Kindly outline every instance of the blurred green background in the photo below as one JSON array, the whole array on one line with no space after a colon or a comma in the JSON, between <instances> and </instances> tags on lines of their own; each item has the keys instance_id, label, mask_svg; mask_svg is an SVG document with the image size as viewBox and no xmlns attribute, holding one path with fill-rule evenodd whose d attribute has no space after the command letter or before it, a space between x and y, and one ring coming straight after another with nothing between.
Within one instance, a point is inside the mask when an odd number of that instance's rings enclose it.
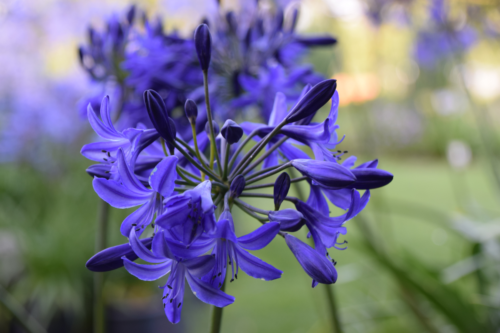
<instances>
[{"instance_id":1,"label":"blurred green background","mask_svg":"<svg viewBox=\"0 0 500 333\"><path fill-rule=\"evenodd\" d=\"M500 330L500 185L499 181L500 125L500 2L492 0L451 2L449 18L474 27L477 32L476 42L468 49L445 56L432 70L420 65L413 52L420 33L427 30L426 10L430 1L303 0L298 29L303 32L326 32L336 36L340 42L333 49L314 51L309 60L324 76L337 78L341 103L338 134L347 136L339 148L357 156L360 161L379 157L381 167L396 175L392 184L372 192L372 200L361 216L347 223L349 249L330 253L337 262L338 282L332 286L345 332L496 332ZM50 332L91 332L93 273L85 269L85 263L93 254L99 200L85 171L90 164L79 153L80 146L91 139L90 128L84 120L74 119L75 127L82 130L72 142L64 145L48 142L48 148L31 152L32 142L21 148L21 158L0 163L0 332L21 332L25 330L13 313L28 314ZM259 257L285 272L280 280L266 282L243 275L225 289L236 298L236 302L224 310L222 332L332 332L323 288L310 288L310 280L281 239L275 239L269 246L258 252ZM206 332L210 317L210 307L200 302L188 290L181 325L170 325L164 315L156 282L139 281L122 269L105 274L108 332ZM76 45L84 39L83 33L88 21L96 22L112 8L119 10L128 4L116 1L90 1L86 21L75 21L75 35L45 45L32 46L35 52L51 54L38 60L48 76L59 77L64 73L77 72ZM175 1L147 1L140 4L150 12L164 15L167 28L188 34L202 16L200 1L188 1L180 7ZM122 244L125 240L118 232L120 223L129 212L112 209L108 245ZM259 225L236 209L237 235L253 230ZM49 15L51 6L60 6L59 1L47 1L46 7L34 5L32 15ZM8 21L11 2L0 3L1 24ZM67 1L64 6L69 17L81 6L83 1ZM375 7L383 19L375 24L368 13ZM237 6L237 2L221 1L228 9ZM29 10L31 1L21 1ZM262 207L266 203L253 201L256 206ZM1 40L9 39L5 29ZM4 141L3 145L20 143ZM3 121L0 130L7 130Z\"/></svg>"}]
</instances>

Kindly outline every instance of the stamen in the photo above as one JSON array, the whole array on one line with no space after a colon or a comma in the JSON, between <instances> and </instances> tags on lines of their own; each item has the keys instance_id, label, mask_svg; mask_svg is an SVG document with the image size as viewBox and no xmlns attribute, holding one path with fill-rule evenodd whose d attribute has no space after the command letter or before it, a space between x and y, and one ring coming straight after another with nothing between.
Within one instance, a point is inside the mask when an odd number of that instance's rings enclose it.
<instances>
[{"instance_id":1,"label":"stamen","mask_svg":"<svg viewBox=\"0 0 500 333\"><path fill-rule=\"evenodd\" d=\"M171 300L170 298L170 303L174 302L173 301L173 297Z\"/></svg>"},{"instance_id":2,"label":"stamen","mask_svg":"<svg viewBox=\"0 0 500 333\"><path fill-rule=\"evenodd\" d=\"M169 285L166 286L170 289L174 289Z\"/></svg>"},{"instance_id":3,"label":"stamen","mask_svg":"<svg viewBox=\"0 0 500 333\"><path fill-rule=\"evenodd\" d=\"M179 303L178 305L178 309L180 307L182 303Z\"/></svg>"}]
</instances>

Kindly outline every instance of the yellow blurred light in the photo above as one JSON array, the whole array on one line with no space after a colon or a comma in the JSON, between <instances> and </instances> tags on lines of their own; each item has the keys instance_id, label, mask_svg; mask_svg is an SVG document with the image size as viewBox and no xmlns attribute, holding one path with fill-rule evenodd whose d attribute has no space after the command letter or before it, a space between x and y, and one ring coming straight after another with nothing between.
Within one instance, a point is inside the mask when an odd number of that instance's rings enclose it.
<instances>
[{"instance_id":1,"label":"yellow blurred light","mask_svg":"<svg viewBox=\"0 0 500 333\"><path fill-rule=\"evenodd\" d=\"M377 76L372 73L360 73L356 74L340 73L332 77L337 80L337 90L339 95L340 105L359 104L376 99L378 96L380 91L380 87Z\"/></svg>"}]
</instances>

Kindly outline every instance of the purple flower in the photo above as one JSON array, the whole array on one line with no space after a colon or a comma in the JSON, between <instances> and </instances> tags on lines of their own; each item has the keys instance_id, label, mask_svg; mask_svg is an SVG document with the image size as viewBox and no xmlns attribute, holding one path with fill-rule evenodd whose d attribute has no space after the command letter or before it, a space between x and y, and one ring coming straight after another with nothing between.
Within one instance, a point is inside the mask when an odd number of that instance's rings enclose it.
<instances>
[{"instance_id":1,"label":"purple flower","mask_svg":"<svg viewBox=\"0 0 500 333\"><path fill-rule=\"evenodd\" d=\"M167 198L174 192L175 180L177 178L176 167L178 159L174 156L168 157L158 164L152 172L149 179L149 183L151 189L146 188L131 171L125 160L124 155L120 149L118 152L118 168L119 180L109 180L101 178L94 178L93 185L96 192L101 198L115 208L128 208L141 205L142 206L125 219L122 224L120 230L123 235L127 237L132 229L136 229L142 233L144 229L152 220L155 213L161 213L163 208L160 197Z\"/></svg>"},{"instance_id":2,"label":"purple flower","mask_svg":"<svg viewBox=\"0 0 500 333\"><path fill-rule=\"evenodd\" d=\"M225 279L227 265L231 265L232 274L231 283L237 277L239 268L252 277L268 281L276 279L281 277L282 271L277 269L247 252L247 250L259 250L266 246L272 241L279 231L279 224L272 222L265 224L256 230L249 234L241 237L236 237L232 217L230 211L225 211L221 216L217 224L217 229L214 237L214 248L212 254L214 254L216 260L215 265L211 271L204 277L204 281L211 283L215 287L221 287Z\"/></svg>"},{"instance_id":3,"label":"purple flower","mask_svg":"<svg viewBox=\"0 0 500 333\"><path fill-rule=\"evenodd\" d=\"M137 256L146 262L156 264L150 265L137 264L123 256L124 265L128 272L142 280L149 281L157 280L170 272L166 284L162 287L163 291L163 304L167 318L173 323L180 322L184 294L185 280L187 279L189 285L195 296L204 302L219 307L224 307L234 302L234 297L226 294L218 289L214 288L200 279L204 275L213 267L215 259L208 255L187 259L176 257L170 249L163 231L159 231L153 238L152 245L152 251L149 251L139 240L134 229L131 229L129 237L130 244Z\"/></svg>"},{"instance_id":4,"label":"purple flower","mask_svg":"<svg viewBox=\"0 0 500 333\"><path fill-rule=\"evenodd\" d=\"M215 233L215 206L213 203L211 195L211 181L204 181L193 189L187 191L182 194L170 197L166 202L163 214L159 215L156 220L157 225L165 229L171 229L179 235L182 235L181 240L186 246L190 246L197 238L201 236L204 231L210 234Z\"/></svg>"},{"instance_id":5,"label":"purple flower","mask_svg":"<svg viewBox=\"0 0 500 333\"><path fill-rule=\"evenodd\" d=\"M305 176L309 177L313 182L314 185L316 185L332 189L344 188L352 184L356 181L356 178L352 172L335 162L331 162L306 159L291 160L292 165Z\"/></svg>"},{"instance_id":6,"label":"purple flower","mask_svg":"<svg viewBox=\"0 0 500 333\"><path fill-rule=\"evenodd\" d=\"M333 263L328 258L326 255L320 253L300 240L289 234L285 236L286 243L304 270L313 280L313 288L318 284L316 283L330 284L335 283L337 279L337 273Z\"/></svg>"}]
</instances>

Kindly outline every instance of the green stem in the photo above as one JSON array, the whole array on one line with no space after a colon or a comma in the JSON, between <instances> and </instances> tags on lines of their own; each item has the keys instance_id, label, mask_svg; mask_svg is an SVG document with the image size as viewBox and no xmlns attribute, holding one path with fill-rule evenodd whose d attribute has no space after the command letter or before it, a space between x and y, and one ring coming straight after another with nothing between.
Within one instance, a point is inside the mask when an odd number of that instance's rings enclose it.
<instances>
[{"instance_id":1,"label":"green stem","mask_svg":"<svg viewBox=\"0 0 500 333\"><path fill-rule=\"evenodd\" d=\"M222 321L223 308L218 308L220 307L213 306L212 317L210 333L219 333L221 329ZM224 283L221 288L220 290L223 291L225 290L225 284L227 283Z\"/></svg>"},{"instance_id":2,"label":"green stem","mask_svg":"<svg viewBox=\"0 0 500 333\"><path fill-rule=\"evenodd\" d=\"M337 304L336 301L335 296L332 290L333 286L326 284L320 284L322 285L328 300L329 308L330 319L332 328L332 332L338 333L342 333L342 328L340 322Z\"/></svg>"},{"instance_id":3,"label":"green stem","mask_svg":"<svg viewBox=\"0 0 500 333\"><path fill-rule=\"evenodd\" d=\"M229 163L229 168L227 169L232 169L237 157L246 144L258 133L258 130L255 130L249 134L241 144L240 144L235 152L232 157Z\"/></svg>"},{"instance_id":4,"label":"green stem","mask_svg":"<svg viewBox=\"0 0 500 333\"><path fill-rule=\"evenodd\" d=\"M102 293L104 280L104 273L94 273L94 319L93 323L94 327L94 333L105 333L105 316L104 314L105 310L104 301ZM109 220L110 206L102 200L100 200L100 204L97 225L95 249L97 253L106 248L106 244L108 225Z\"/></svg>"},{"instance_id":5,"label":"green stem","mask_svg":"<svg viewBox=\"0 0 500 333\"><path fill-rule=\"evenodd\" d=\"M213 125L213 123L209 97L208 80L208 73L205 69L203 72L204 86L205 100L206 104L207 118L209 124L210 134L209 138L211 143L210 156L210 169L213 169L214 157L215 156L217 163L219 174L222 175L222 167L218 153L217 154L215 135Z\"/></svg>"},{"instance_id":6,"label":"green stem","mask_svg":"<svg viewBox=\"0 0 500 333\"><path fill-rule=\"evenodd\" d=\"M37 320L29 313L26 310L1 284L0 287L0 302L25 329L27 332L34 333L48 333Z\"/></svg>"},{"instance_id":7,"label":"green stem","mask_svg":"<svg viewBox=\"0 0 500 333\"><path fill-rule=\"evenodd\" d=\"M281 146L288 138L289 137L285 136L277 142L260 157L253 163L245 169L242 173L244 175L254 169L267 158L270 154Z\"/></svg>"},{"instance_id":8,"label":"green stem","mask_svg":"<svg viewBox=\"0 0 500 333\"><path fill-rule=\"evenodd\" d=\"M211 177L216 180L221 181L221 179L209 169L205 168L199 164L186 152L184 150L178 143L175 143L175 148L177 148L192 165Z\"/></svg>"}]
</instances>

